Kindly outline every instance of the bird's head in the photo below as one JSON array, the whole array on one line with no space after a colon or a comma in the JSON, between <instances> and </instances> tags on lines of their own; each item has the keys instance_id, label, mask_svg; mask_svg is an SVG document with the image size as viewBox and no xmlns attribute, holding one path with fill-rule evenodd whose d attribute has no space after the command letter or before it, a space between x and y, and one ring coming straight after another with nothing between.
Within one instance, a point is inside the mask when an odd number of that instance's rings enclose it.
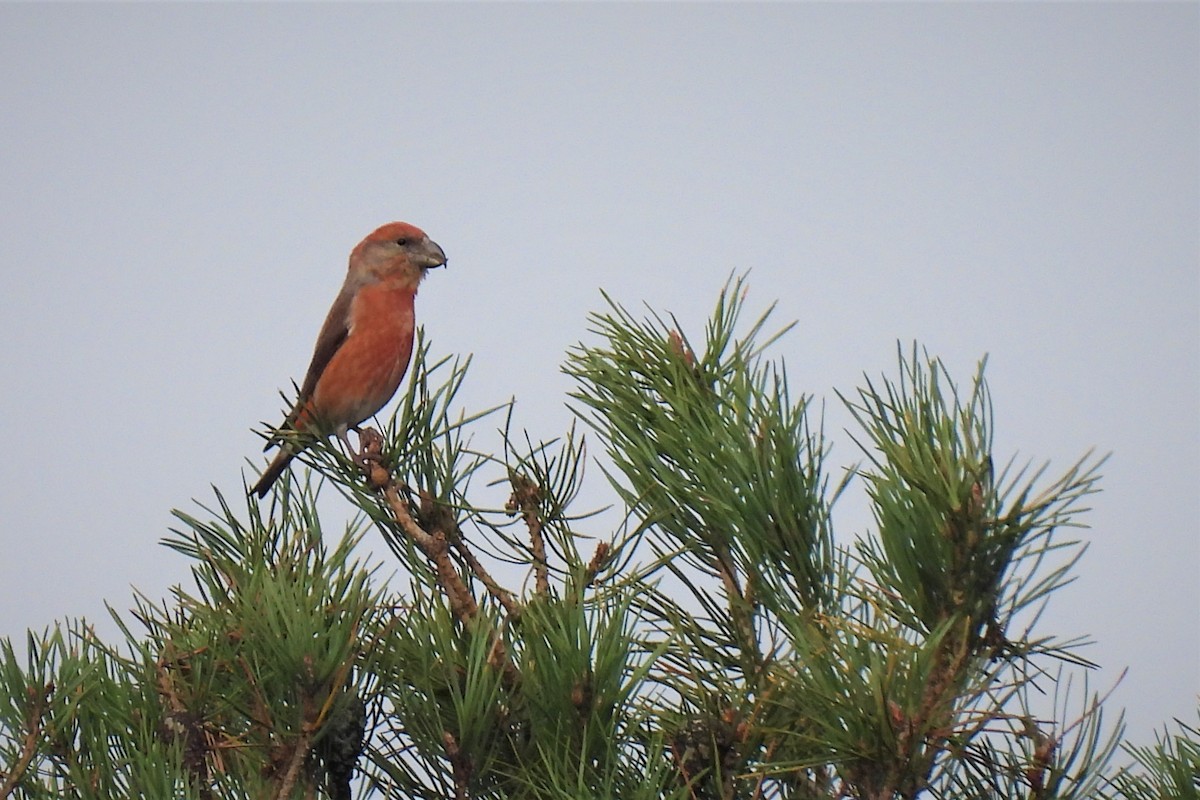
<instances>
[{"instance_id":1,"label":"bird's head","mask_svg":"<svg viewBox=\"0 0 1200 800\"><path fill-rule=\"evenodd\" d=\"M353 251L350 258L350 271L359 273L362 279L391 279L405 285L410 284L414 291L428 269L446 265L447 261L444 251L419 228L404 222L392 222L379 227L365 238Z\"/></svg>"}]
</instances>

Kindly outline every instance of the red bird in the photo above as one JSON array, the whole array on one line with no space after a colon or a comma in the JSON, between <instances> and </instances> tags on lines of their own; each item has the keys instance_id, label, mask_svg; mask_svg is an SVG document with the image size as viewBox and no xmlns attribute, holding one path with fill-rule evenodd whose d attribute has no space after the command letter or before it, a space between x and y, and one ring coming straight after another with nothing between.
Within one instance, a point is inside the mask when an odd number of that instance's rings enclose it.
<instances>
[{"instance_id":1,"label":"red bird","mask_svg":"<svg viewBox=\"0 0 1200 800\"><path fill-rule=\"evenodd\" d=\"M380 226L355 247L350 256L348 275L319 333L314 353L296 403L281 428L323 435L335 434L350 448L346 432L378 412L394 396L411 360L415 329L414 298L427 270L447 264L445 252L420 229L402 221ZM300 450L276 437L268 446L280 444L280 450L250 491L263 497Z\"/></svg>"}]
</instances>

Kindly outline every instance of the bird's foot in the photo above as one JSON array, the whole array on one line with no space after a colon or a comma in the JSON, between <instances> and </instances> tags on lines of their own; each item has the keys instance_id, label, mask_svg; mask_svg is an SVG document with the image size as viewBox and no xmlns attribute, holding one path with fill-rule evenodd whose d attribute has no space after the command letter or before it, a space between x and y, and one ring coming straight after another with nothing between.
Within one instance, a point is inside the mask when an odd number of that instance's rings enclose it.
<instances>
[{"instance_id":1,"label":"bird's foot","mask_svg":"<svg viewBox=\"0 0 1200 800\"><path fill-rule=\"evenodd\" d=\"M375 428L356 429L359 437L359 449L355 456L363 470L372 488L381 489L386 487L391 480L389 472L384 465L382 450L384 440L381 434Z\"/></svg>"}]
</instances>

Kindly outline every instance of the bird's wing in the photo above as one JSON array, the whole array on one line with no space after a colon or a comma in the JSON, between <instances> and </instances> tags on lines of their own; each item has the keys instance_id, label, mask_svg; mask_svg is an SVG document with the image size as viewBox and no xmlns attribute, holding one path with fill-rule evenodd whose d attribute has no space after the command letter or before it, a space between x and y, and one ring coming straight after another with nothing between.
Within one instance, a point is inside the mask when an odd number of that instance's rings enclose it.
<instances>
[{"instance_id":1,"label":"bird's wing","mask_svg":"<svg viewBox=\"0 0 1200 800\"><path fill-rule=\"evenodd\" d=\"M312 395L318 380L335 354L345 341L349 333L351 305L354 293L343 290L335 301L326 318L317 339L312 359L300 391L299 400L306 400Z\"/></svg>"},{"instance_id":2,"label":"bird's wing","mask_svg":"<svg viewBox=\"0 0 1200 800\"><path fill-rule=\"evenodd\" d=\"M302 385L295 405L285 420L284 427L291 427L298 415L312 395L320 377L349 334L350 313L354 292L344 287L331 308L319 333L311 362Z\"/></svg>"}]
</instances>

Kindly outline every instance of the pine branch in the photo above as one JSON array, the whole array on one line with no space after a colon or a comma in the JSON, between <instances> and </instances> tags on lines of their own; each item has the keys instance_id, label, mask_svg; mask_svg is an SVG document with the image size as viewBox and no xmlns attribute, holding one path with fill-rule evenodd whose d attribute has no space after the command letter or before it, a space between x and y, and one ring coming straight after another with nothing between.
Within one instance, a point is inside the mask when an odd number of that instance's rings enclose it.
<instances>
[{"instance_id":1,"label":"pine branch","mask_svg":"<svg viewBox=\"0 0 1200 800\"><path fill-rule=\"evenodd\" d=\"M699 337L669 313L638 319L615 302L590 319L595 342L573 348L563 369L577 381L572 400L609 460L600 465L619 507L619 524L569 508L581 492L587 453L574 428L549 441L511 432L511 402L498 455L468 446L483 417L454 407L470 360L432 359L422 334L396 415L361 434L358 454L315 440L300 460L317 470L281 480L271 502L234 509L219 492L214 506L184 515L166 544L190 561L195 586L154 602L138 594L129 621L115 614L124 650L101 644L84 623L30 639L28 663L19 665L7 641L0 653L0 797L169 797L350 798L356 769L382 797L670 800L899 800L903 798L1091 800L1099 796L1117 735L1101 723L1102 697L1085 695L1081 711L1066 707L1079 639L1058 640L1041 631L1040 608L1074 577L1083 546L1061 536L1078 521L1098 483L1099 461L1087 456L1055 480L1036 470L993 466L993 410L982 367L962 390L939 361L917 350L901 355L897 377L869 380L849 401L865 463L856 470L873 504L876 525L848 548L836 545L829 508L850 477L829 491L823 430L809 421L809 398L791 393L782 360L769 360L771 312L743 320L745 281L727 283ZM1195 749L1187 738L1138 755L1150 772L1144 785L1125 772L1108 786L1134 800L1186 777ZM401 569L387 583L355 556L367 521L380 531ZM316 505L322 481L330 482L364 515L341 531L325 531ZM531 586L510 592L490 572L499 561L529 570ZM1034 698L1046 685L1064 694L1051 715L1034 713ZM508 488L509 501L478 502L479 479Z\"/></svg>"}]
</instances>

